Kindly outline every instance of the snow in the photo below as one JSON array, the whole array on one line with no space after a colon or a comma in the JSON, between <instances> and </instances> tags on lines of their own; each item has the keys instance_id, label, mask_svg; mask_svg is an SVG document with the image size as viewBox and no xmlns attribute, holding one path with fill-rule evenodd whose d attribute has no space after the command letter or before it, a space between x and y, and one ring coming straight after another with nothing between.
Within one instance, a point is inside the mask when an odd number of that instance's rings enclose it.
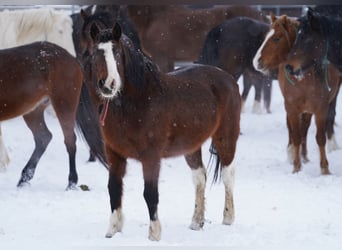
<instances>
[{"instance_id":1,"label":"snow","mask_svg":"<svg viewBox=\"0 0 342 250\"><path fill-rule=\"evenodd\" d=\"M222 225L224 194L223 183L211 184L212 175L210 172L206 192L206 224L202 230L194 231L189 229L194 206L194 190L191 173L182 157L163 160L160 181L160 190L159 217L163 228L160 242L152 242L148 240L148 231L149 221L147 208L143 196L143 185L141 165L137 162L130 159L124 183L123 212L125 217L123 231L110 239L104 237L107 229L110 215L109 198L107 192L107 170L98 163L87 163L88 150L83 141L78 138L77 165L79 184L87 184L91 191L66 191L68 168L68 160L59 124L53 115L46 113L48 125L54 135L53 139L38 165L35 175L30 185L20 189L16 187L20 174L34 147L33 137L21 117L2 123L2 133L11 158L7 171L0 173L0 249L59 249L88 247L96 249L123 246L176 246L232 247L289 249L295 247L315 249L336 249L342 245L342 162L341 149L327 154L332 175L328 176L320 176L318 149L315 140L315 127L313 121L308 135L308 154L310 162L303 165L303 170L298 174L292 174L292 165L287 162L287 132L283 102L277 82L273 82L272 114L251 114L254 93L251 91L241 118L241 128L242 134L239 139L235 158L236 174L234 193L235 203L235 222L230 226ZM340 97L337 104L336 131L336 140L342 147L342 101ZM208 142L203 147L204 163L209 163Z\"/></svg>"}]
</instances>

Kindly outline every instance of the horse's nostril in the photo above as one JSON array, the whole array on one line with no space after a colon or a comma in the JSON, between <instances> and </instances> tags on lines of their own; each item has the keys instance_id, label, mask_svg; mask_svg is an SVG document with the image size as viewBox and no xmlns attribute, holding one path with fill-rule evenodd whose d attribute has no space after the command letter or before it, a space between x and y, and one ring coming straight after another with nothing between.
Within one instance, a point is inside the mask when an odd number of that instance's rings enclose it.
<instances>
[{"instance_id":1,"label":"horse's nostril","mask_svg":"<svg viewBox=\"0 0 342 250\"><path fill-rule=\"evenodd\" d=\"M290 73L292 74L293 72L293 67L291 65L287 64L285 66L285 70Z\"/></svg>"},{"instance_id":2,"label":"horse's nostril","mask_svg":"<svg viewBox=\"0 0 342 250\"><path fill-rule=\"evenodd\" d=\"M99 80L99 82L98 83L100 88L104 88L103 87L105 83L105 80Z\"/></svg>"}]
</instances>

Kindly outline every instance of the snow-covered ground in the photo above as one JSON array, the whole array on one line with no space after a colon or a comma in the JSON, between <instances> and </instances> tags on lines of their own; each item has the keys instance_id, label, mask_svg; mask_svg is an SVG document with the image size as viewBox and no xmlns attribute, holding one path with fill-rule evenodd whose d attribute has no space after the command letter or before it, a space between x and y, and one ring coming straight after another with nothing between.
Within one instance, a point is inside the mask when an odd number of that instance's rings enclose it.
<instances>
[{"instance_id":1,"label":"snow-covered ground","mask_svg":"<svg viewBox=\"0 0 342 250\"><path fill-rule=\"evenodd\" d=\"M288 249L295 247L317 249L337 249L342 246L342 151L338 150L328 154L332 176L320 176L318 149L315 140L315 131L314 122L309 131L308 141L309 163L303 165L303 171L298 174L292 174L292 167L287 160L287 132L283 102L278 85L274 82L272 101L272 114L251 114L253 90L250 95L241 118L241 128L242 134L239 139L235 160L236 169L235 194L236 221L232 226L221 225L223 209L224 192L222 183L211 185L210 174L206 192L206 223L202 231L193 231L188 228L191 220L194 204L194 191L190 171L182 157L163 161L160 180L160 196L159 215L162 225L162 238L160 242L152 242L147 239L149 221L147 209L143 196L143 184L141 167L138 162L129 161L127 174L125 178L123 208L125 219L123 231L110 239L105 238L110 212L109 198L107 194L107 170L98 163L87 163L88 151L82 140L78 139L77 166L79 177L79 184L87 184L91 191L66 191L68 168L68 161L61 131L55 118L47 113L47 122L54 134L54 138L40 161L34 178L30 186L20 189L16 187L21 171L33 149L33 138L21 117L2 123L5 144L8 148L11 160L6 172L0 173L0 249L64 249L68 247L91 247L95 249L120 246L217 246L260 248L268 247ZM337 103L336 132L336 139L342 147L342 97ZM203 148L204 162L209 162L208 141Z\"/></svg>"}]
</instances>

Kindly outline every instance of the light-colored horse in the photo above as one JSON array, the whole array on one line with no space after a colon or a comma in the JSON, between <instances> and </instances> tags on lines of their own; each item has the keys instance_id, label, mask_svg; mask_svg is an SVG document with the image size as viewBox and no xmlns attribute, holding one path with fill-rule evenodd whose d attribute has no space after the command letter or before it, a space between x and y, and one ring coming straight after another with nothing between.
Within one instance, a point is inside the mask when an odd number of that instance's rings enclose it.
<instances>
[{"instance_id":1,"label":"light-colored horse","mask_svg":"<svg viewBox=\"0 0 342 250\"><path fill-rule=\"evenodd\" d=\"M0 31L1 35L0 42L0 49L3 49L31 43L37 41L48 41L56 44L66 49L71 55L75 56L75 50L72 38L72 33L73 25L71 17L63 11L60 11L49 8L42 8L38 9L14 10L5 10L0 13ZM9 162L9 157L2 138L1 127L0 128L0 170L4 170Z\"/></svg>"}]
</instances>

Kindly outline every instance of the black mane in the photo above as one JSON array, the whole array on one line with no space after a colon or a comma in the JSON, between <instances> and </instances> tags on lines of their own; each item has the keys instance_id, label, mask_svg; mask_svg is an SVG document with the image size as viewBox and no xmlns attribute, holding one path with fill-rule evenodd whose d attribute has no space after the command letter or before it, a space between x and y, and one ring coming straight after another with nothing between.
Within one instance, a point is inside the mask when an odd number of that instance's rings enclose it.
<instances>
[{"instance_id":1,"label":"black mane","mask_svg":"<svg viewBox=\"0 0 342 250\"><path fill-rule=\"evenodd\" d=\"M152 80L153 83L159 85L159 78L161 73L157 65L146 55L139 49L135 49L132 41L129 37L124 34L123 33L119 41L123 49L123 54L124 70L125 78L135 87L140 90L147 87L146 86L147 81Z\"/></svg>"}]
</instances>

